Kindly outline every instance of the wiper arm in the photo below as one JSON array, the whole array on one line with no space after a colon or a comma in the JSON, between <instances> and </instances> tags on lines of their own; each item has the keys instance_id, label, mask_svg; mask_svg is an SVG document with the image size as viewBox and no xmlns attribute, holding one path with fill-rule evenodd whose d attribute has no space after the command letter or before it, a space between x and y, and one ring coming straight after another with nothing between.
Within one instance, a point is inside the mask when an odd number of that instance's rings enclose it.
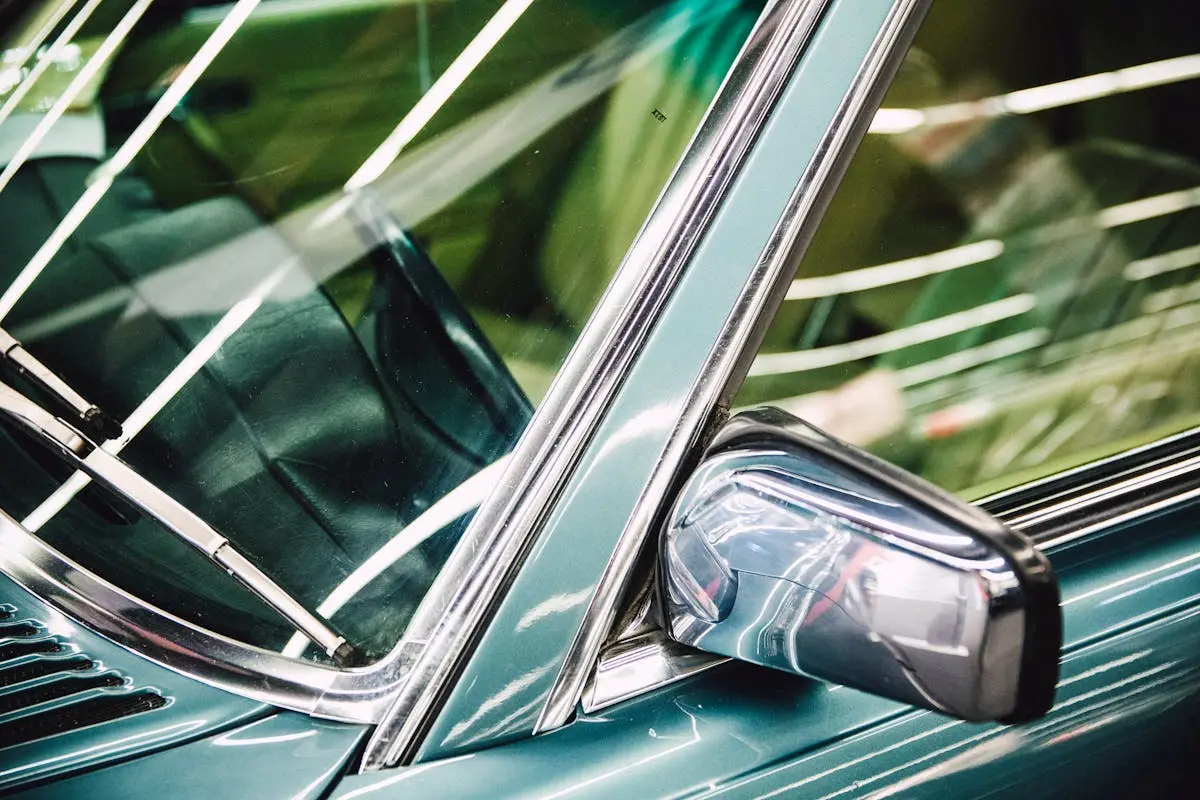
<instances>
[{"instance_id":1,"label":"wiper arm","mask_svg":"<svg viewBox=\"0 0 1200 800\"><path fill-rule=\"evenodd\" d=\"M75 428L45 410L6 384L0 382L0 414L30 432L69 463L126 500L178 537L200 551L281 615L297 630L322 649L340 666L353 666L358 654L346 640L302 605L234 548L232 544L198 516L168 495L118 458L98 447Z\"/></svg>"},{"instance_id":2,"label":"wiper arm","mask_svg":"<svg viewBox=\"0 0 1200 800\"><path fill-rule=\"evenodd\" d=\"M66 382L27 351L18 340L0 327L0 356L38 388L54 397L73 411L81 427L99 441L119 438L122 433L122 426L117 420L83 398Z\"/></svg>"}]
</instances>

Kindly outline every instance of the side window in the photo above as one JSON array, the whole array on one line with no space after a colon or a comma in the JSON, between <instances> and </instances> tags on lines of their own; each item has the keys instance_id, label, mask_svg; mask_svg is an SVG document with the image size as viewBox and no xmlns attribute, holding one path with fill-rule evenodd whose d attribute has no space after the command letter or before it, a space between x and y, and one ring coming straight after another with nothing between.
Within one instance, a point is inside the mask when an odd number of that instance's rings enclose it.
<instances>
[{"instance_id":1,"label":"side window","mask_svg":"<svg viewBox=\"0 0 1200 800\"><path fill-rule=\"evenodd\" d=\"M1189 3L1159 0L1135 6L1108 0L1084 4L1060 0L937 0L850 167L761 347L735 405L774 404L964 496L978 497L1194 426L1200 419L1200 152L1199 57Z\"/></svg>"}]
</instances>

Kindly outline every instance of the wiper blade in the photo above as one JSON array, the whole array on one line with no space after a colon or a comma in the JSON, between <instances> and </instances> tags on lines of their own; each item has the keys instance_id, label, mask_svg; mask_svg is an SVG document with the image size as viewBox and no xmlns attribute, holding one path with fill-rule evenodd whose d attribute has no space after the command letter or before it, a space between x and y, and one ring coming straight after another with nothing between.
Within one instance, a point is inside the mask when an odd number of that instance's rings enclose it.
<instances>
[{"instance_id":1,"label":"wiper blade","mask_svg":"<svg viewBox=\"0 0 1200 800\"><path fill-rule=\"evenodd\" d=\"M302 605L234 548L231 543L197 515L175 500L120 459L98 447L77 429L52 414L5 383L0 382L0 414L31 433L71 464L148 515L173 534L200 551L282 616L298 631L323 650L340 666L356 666L358 654L344 638Z\"/></svg>"},{"instance_id":2,"label":"wiper blade","mask_svg":"<svg viewBox=\"0 0 1200 800\"><path fill-rule=\"evenodd\" d=\"M117 420L86 400L61 378L26 350L19 341L0 327L0 356L20 374L41 390L52 396L71 410L82 428L98 441L102 441L119 438L122 433L122 426Z\"/></svg>"}]
</instances>

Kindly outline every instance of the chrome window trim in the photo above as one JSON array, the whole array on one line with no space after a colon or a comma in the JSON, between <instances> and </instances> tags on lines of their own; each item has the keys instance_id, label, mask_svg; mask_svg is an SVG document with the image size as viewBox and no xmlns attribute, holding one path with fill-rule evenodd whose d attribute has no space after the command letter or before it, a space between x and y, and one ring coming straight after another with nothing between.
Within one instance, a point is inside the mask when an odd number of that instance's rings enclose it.
<instances>
[{"instance_id":1,"label":"chrome window trim","mask_svg":"<svg viewBox=\"0 0 1200 800\"><path fill-rule=\"evenodd\" d=\"M727 320L725 336L710 351L703 374L693 387L688 404L676 423L664 452L625 526L535 729L538 733L565 725L573 714L615 620L638 558L644 550L662 505L714 414L724 415L735 389L745 374L774 307L778 305L826 205L870 121L931 0L896 0L822 140L819 152L803 173L735 308Z\"/></svg>"},{"instance_id":2,"label":"chrome window trim","mask_svg":"<svg viewBox=\"0 0 1200 800\"><path fill-rule=\"evenodd\" d=\"M1099 528L1109 526L1116 517L1133 520L1142 515L1124 505L1133 500L1151 500L1155 510L1188 500L1200 482L1200 426L994 494L976 501L981 507L1046 546L1058 546L1080 538Z\"/></svg>"},{"instance_id":3,"label":"chrome window trim","mask_svg":"<svg viewBox=\"0 0 1200 800\"><path fill-rule=\"evenodd\" d=\"M327 719L379 725L364 754L363 769L379 768L411 752L461 659L483 627L541 525L547 508L566 482L680 276L683 266L769 109L747 108L742 93L765 80L762 66L783 12L796 6L821 4L826 0L775 0L767 5L710 108L592 316L510 458L496 488L484 503L420 606L404 636L385 657L367 667L339 669L292 658L230 639L171 615L109 583L49 546L0 510L0 573L122 646L186 676L265 703Z\"/></svg>"},{"instance_id":4,"label":"chrome window trim","mask_svg":"<svg viewBox=\"0 0 1200 800\"><path fill-rule=\"evenodd\" d=\"M545 520L547 510L560 493L601 422L681 276L691 254L763 125L795 62L785 57L804 44L827 0L776 0L768 3L610 286L515 450L499 484L505 488L486 499L463 538L470 546L457 548L416 613L408 631L427 645L414 666L414 672L368 743L360 768L365 771L406 763L413 756L469 646L479 636ZM796 29L797 22L813 26Z\"/></svg>"}]
</instances>

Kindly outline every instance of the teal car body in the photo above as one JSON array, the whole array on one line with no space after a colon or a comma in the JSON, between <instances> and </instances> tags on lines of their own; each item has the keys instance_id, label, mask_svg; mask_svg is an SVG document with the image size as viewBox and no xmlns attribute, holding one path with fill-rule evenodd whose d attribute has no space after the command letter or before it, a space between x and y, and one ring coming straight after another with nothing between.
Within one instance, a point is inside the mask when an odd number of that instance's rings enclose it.
<instances>
[{"instance_id":1,"label":"teal car body","mask_svg":"<svg viewBox=\"0 0 1200 800\"><path fill-rule=\"evenodd\" d=\"M0 556L0 651L21 640L7 628L28 619L64 646L53 657L87 656L86 676L110 674L129 693L157 697L155 709L0 749L0 791L29 798L203 796L325 798L490 797L938 797L1181 796L1200 783L1193 760L1200 751L1200 491L1195 464L1200 432L1178 433L984 499L984 508L1037 541L1054 564L1063 597L1064 643L1056 705L1043 719L1021 725L972 724L847 689L717 658L694 664L669 648L639 610L653 572L652 543L667 500L731 400L733 377L747 370L747 354L814 229L929 4L919 0L798 0L770 4L747 49L752 61L734 70L654 213L658 220L680 219L672 259L657 252L659 229L647 225L629 258L650 266L620 275L510 459L504 490L482 507L473 524L494 530L468 609L456 609L429 639L448 642L445 659L428 664L422 693L395 700L409 714L360 723L321 718L270 700L272 688L251 692L196 668L197 655L171 660L171 641L139 641L141 609L113 591L109 610L88 612L71 583L32 550ZM48 713L52 705L0 713L0 724ZM663 662L685 664L670 680L652 677ZM710 193L706 203L679 191L700 186ZM600 701L611 679L622 685Z\"/></svg>"}]
</instances>

